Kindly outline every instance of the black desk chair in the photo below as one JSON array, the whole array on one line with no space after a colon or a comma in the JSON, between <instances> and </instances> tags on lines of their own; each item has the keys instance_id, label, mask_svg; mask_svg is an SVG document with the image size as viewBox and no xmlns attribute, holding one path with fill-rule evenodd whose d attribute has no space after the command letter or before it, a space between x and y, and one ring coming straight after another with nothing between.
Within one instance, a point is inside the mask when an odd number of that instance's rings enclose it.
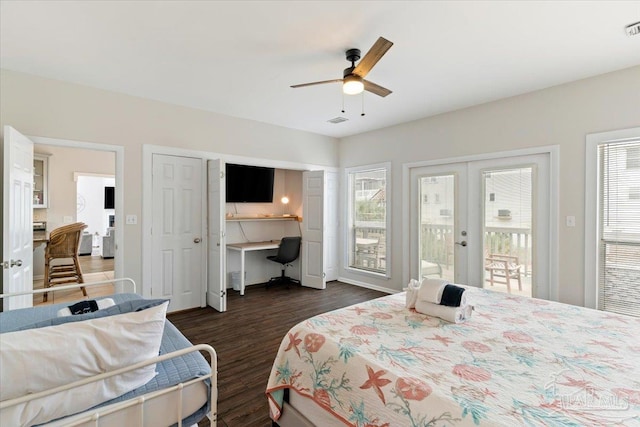
<instances>
[{"instance_id":1,"label":"black desk chair","mask_svg":"<svg viewBox=\"0 0 640 427\"><path fill-rule=\"evenodd\" d=\"M281 276L271 278L267 284L267 288L271 285L285 283L300 283L298 280L285 276L285 270L287 265L288 265L299 257L301 242L301 237L283 237L279 246L277 255L267 257L268 260L282 264Z\"/></svg>"}]
</instances>

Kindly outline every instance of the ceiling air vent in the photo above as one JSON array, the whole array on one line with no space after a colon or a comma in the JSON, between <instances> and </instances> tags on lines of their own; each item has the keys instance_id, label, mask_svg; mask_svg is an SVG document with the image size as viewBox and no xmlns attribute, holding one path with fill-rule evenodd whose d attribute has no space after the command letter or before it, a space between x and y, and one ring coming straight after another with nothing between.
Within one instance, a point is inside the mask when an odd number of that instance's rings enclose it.
<instances>
[{"instance_id":1,"label":"ceiling air vent","mask_svg":"<svg viewBox=\"0 0 640 427\"><path fill-rule=\"evenodd\" d=\"M348 121L348 119L344 117L338 117L328 120L329 123L337 124L343 122Z\"/></svg>"},{"instance_id":2,"label":"ceiling air vent","mask_svg":"<svg viewBox=\"0 0 640 427\"><path fill-rule=\"evenodd\" d=\"M633 36L638 35L640 34L640 22L636 22L625 27L626 34L629 36Z\"/></svg>"}]
</instances>

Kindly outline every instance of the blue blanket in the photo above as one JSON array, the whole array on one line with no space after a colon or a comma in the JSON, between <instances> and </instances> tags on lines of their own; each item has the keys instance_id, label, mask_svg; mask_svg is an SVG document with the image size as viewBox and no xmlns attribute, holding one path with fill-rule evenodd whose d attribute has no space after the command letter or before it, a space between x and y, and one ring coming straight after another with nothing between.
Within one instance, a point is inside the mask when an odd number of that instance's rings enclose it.
<instances>
[{"instance_id":1,"label":"blue blanket","mask_svg":"<svg viewBox=\"0 0 640 427\"><path fill-rule=\"evenodd\" d=\"M140 388L97 406L103 406L132 398L150 392L176 385L194 378L210 374L210 365L198 351L164 361L156 365L157 376ZM25 326L56 317L59 310L70 305L72 303L63 303L30 308L13 310L0 313L0 333L15 331ZM167 320L165 323L163 336L160 348L160 355L169 353L180 349L187 348L192 345L176 327ZM207 404L191 415L183 420L183 424L188 425L194 424L203 418L210 409ZM138 294L116 294L108 297L113 299L116 304L135 299L142 299ZM210 388L210 381L206 380L205 384Z\"/></svg>"}]
</instances>

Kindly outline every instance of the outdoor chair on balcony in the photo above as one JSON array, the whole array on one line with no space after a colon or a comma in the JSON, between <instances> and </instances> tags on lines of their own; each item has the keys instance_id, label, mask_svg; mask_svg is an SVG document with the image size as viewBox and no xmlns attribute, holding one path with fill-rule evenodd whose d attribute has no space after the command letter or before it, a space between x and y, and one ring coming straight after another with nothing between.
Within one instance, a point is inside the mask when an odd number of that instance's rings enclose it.
<instances>
[{"instance_id":1,"label":"outdoor chair on balcony","mask_svg":"<svg viewBox=\"0 0 640 427\"><path fill-rule=\"evenodd\" d=\"M518 285L518 289L522 291L522 282L521 278L522 272L522 265L519 264L518 257L514 256L498 254L491 254L485 258L485 270L489 272L489 276L486 280L490 282L491 286L497 283L500 284L506 284L508 293L511 293L511 280L516 278Z\"/></svg>"},{"instance_id":2,"label":"outdoor chair on balcony","mask_svg":"<svg viewBox=\"0 0 640 427\"><path fill-rule=\"evenodd\" d=\"M379 239L363 238L356 238L355 256L356 260L356 265L372 269L378 269L380 260L378 252L379 244Z\"/></svg>"},{"instance_id":3,"label":"outdoor chair on balcony","mask_svg":"<svg viewBox=\"0 0 640 427\"><path fill-rule=\"evenodd\" d=\"M436 275L441 278L442 276L442 268L440 264L436 262L432 262L425 260L421 260L421 277L424 278L436 276Z\"/></svg>"}]
</instances>

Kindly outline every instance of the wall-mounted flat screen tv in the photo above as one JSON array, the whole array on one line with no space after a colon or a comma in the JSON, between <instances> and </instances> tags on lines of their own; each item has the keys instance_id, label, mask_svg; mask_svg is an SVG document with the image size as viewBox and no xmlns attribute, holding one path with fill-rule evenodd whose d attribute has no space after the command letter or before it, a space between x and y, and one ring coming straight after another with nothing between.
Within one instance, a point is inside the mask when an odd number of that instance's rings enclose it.
<instances>
[{"instance_id":1,"label":"wall-mounted flat screen tv","mask_svg":"<svg viewBox=\"0 0 640 427\"><path fill-rule=\"evenodd\" d=\"M115 188L110 186L108 186L104 188L104 209L114 209L115 207Z\"/></svg>"},{"instance_id":2,"label":"wall-mounted flat screen tv","mask_svg":"<svg viewBox=\"0 0 640 427\"><path fill-rule=\"evenodd\" d=\"M226 163L226 202L233 203L270 203L273 201L274 169L272 168L233 164Z\"/></svg>"}]
</instances>

